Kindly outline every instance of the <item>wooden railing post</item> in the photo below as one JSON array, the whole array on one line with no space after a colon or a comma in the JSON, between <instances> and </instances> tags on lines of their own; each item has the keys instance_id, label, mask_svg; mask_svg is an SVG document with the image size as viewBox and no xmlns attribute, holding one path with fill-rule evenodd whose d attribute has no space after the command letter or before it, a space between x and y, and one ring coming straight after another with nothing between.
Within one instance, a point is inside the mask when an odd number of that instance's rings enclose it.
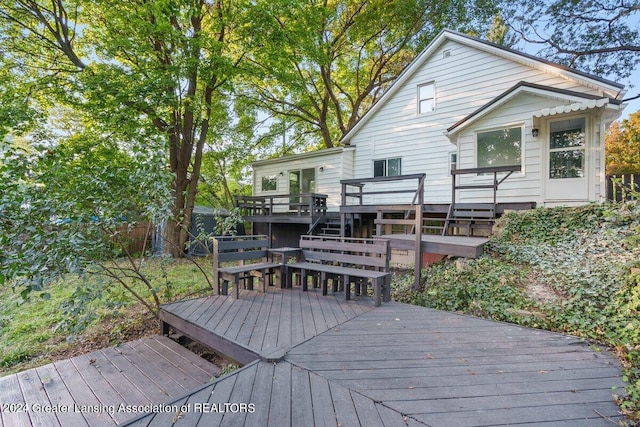
<instances>
[{"instance_id":1,"label":"wooden railing post","mask_svg":"<svg viewBox=\"0 0 640 427\"><path fill-rule=\"evenodd\" d=\"M213 274L214 292L215 296L220 294L220 288L219 290L220 285L219 276L219 253L218 255L219 248L219 244L217 238L211 238L213 247L213 252L212 256L213 260Z\"/></svg>"},{"instance_id":2,"label":"wooden railing post","mask_svg":"<svg viewBox=\"0 0 640 427\"><path fill-rule=\"evenodd\" d=\"M424 182L425 176L419 178L418 191L418 198L415 213L415 257L414 280L414 289L419 289L420 285L422 262L422 223L424 200Z\"/></svg>"}]
</instances>

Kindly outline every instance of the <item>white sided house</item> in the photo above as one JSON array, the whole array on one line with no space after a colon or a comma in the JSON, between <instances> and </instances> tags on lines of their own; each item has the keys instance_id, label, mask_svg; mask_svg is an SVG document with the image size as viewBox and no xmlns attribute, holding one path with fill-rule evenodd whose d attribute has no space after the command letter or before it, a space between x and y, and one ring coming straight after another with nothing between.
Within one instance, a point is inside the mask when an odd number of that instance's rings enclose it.
<instances>
[{"instance_id":1,"label":"white sided house","mask_svg":"<svg viewBox=\"0 0 640 427\"><path fill-rule=\"evenodd\" d=\"M446 29L408 66L386 93L362 118L342 140L343 147L254 163L254 197L299 193L316 193L327 194L327 212L340 210L342 189L340 181L424 174L423 200L425 205L461 203L527 204L541 206L595 202L605 200L605 172L604 135L609 124L620 116L625 89L622 85ZM417 187L414 180L384 181L368 180L363 203L375 205L411 203L411 194L396 191ZM494 175L499 182L508 172L488 173L474 169L498 169L503 167L513 172L500 183L494 197ZM452 183L452 170L461 171Z\"/></svg>"}]
</instances>

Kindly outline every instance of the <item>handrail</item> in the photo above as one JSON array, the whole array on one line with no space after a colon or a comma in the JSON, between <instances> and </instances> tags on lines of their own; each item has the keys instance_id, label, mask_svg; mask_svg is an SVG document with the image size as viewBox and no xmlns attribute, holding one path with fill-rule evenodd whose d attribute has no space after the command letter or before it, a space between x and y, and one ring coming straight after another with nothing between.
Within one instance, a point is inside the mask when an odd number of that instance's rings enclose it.
<instances>
[{"instance_id":1,"label":"handrail","mask_svg":"<svg viewBox=\"0 0 640 427\"><path fill-rule=\"evenodd\" d=\"M417 289L420 285L420 276L422 257L422 228L424 197L424 186L426 174L420 174L402 175L396 176L341 180L342 191L341 206L347 206L347 198L350 197L358 199L358 205L363 206L363 195L410 193L415 193L411 205L410 210L414 212L414 223L413 230L415 234L415 249L414 288ZM396 190L390 191L387 189L384 190L362 191L366 184L375 183L384 183L417 179L418 183L416 190ZM382 208L378 208L376 230L376 235L381 235L381 231L383 212ZM341 212L341 225L343 231L347 222L345 213ZM347 186L357 187L358 191L354 193L347 193ZM409 214L408 212L405 217L408 218Z\"/></svg>"},{"instance_id":2,"label":"handrail","mask_svg":"<svg viewBox=\"0 0 640 427\"><path fill-rule=\"evenodd\" d=\"M328 194L308 193L306 194L288 194L257 196L237 196L235 199L235 205L242 210L245 216L258 216L278 214L295 214L299 216L310 216L325 215L327 210L327 202Z\"/></svg>"},{"instance_id":3,"label":"handrail","mask_svg":"<svg viewBox=\"0 0 640 427\"><path fill-rule=\"evenodd\" d=\"M363 196L368 195L394 194L405 193L413 193L414 196L411 204L417 205L418 204L422 205L424 198L424 181L427 174L420 174L400 175L396 176L378 177L355 179L346 179L340 181L342 188L342 196L341 205L346 206L348 197L359 199L357 205L363 205ZM404 180L411 180L418 179L418 188L415 190L384 190L362 191L366 184L373 183L382 183L399 181ZM346 188L350 186L358 188L356 192L348 192Z\"/></svg>"},{"instance_id":4,"label":"handrail","mask_svg":"<svg viewBox=\"0 0 640 427\"><path fill-rule=\"evenodd\" d=\"M490 173L513 172L520 172L522 167L521 165L509 165L507 166L486 167L478 168L452 169L451 172L452 175L469 174L481 174Z\"/></svg>"},{"instance_id":5,"label":"handrail","mask_svg":"<svg viewBox=\"0 0 640 427\"><path fill-rule=\"evenodd\" d=\"M493 189L493 208L494 216L497 203L497 192L498 188L507 178L511 176L513 172L519 172L523 169L521 165L507 165L505 166L485 167L479 168L451 169L452 185L452 191L451 202L442 233L443 236L447 234L453 212L456 202L456 190ZM493 178L491 184L456 184L456 177L467 174L465 175L478 174L493 174ZM503 173L506 172L506 175L498 179L498 173Z\"/></svg>"}]
</instances>

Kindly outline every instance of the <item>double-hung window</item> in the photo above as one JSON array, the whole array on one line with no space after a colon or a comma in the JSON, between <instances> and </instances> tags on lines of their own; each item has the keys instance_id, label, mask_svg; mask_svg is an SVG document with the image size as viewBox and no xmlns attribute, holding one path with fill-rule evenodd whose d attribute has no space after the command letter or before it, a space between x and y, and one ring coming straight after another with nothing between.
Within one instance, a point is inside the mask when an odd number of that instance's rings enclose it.
<instances>
[{"instance_id":1,"label":"double-hung window","mask_svg":"<svg viewBox=\"0 0 640 427\"><path fill-rule=\"evenodd\" d=\"M395 176L401 175L401 158L391 158L387 159L374 160L374 177Z\"/></svg>"},{"instance_id":2,"label":"double-hung window","mask_svg":"<svg viewBox=\"0 0 640 427\"><path fill-rule=\"evenodd\" d=\"M552 122L550 126L549 159L549 178L553 179L580 178L584 177L585 141L585 118L576 118L578 119L565 120L557 122Z\"/></svg>"},{"instance_id":3,"label":"double-hung window","mask_svg":"<svg viewBox=\"0 0 640 427\"><path fill-rule=\"evenodd\" d=\"M522 127L511 127L502 129L479 132L477 134L477 168L504 166L521 165L522 159Z\"/></svg>"},{"instance_id":4,"label":"double-hung window","mask_svg":"<svg viewBox=\"0 0 640 427\"><path fill-rule=\"evenodd\" d=\"M423 84L418 86L418 114L422 114L430 112L435 110L436 103L435 92L435 85L432 81L431 83Z\"/></svg>"}]
</instances>

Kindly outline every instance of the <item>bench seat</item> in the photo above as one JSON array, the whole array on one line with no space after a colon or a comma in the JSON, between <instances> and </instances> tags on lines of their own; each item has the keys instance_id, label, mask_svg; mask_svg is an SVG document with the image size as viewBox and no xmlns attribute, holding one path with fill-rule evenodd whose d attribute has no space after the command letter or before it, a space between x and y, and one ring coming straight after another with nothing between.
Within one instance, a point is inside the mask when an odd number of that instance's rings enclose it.
<instances>
[{"instance_id":1,"label":"bench seat","mask_svg":"<svg viewBox=\"0 0 640 427\"><path fill-rule=\"evenodd\" d=\"M374 293L376 306L380 306L383 298L385 302L390 301L390 290L391 274L389 270L390 248L389 241L385 239L367 238L358 238L327 236L302 236L299 243L300 255L297 261L286 266L288 276L287 281L291 283L291 276L294 271L299 273L302 278L302 290L307 291L307 280L309 276L314 279L314 287L319 279L321 284L323 295L328 294L328 278L333 279L333 291L337 292L339 282L343 285L344 296L347 301L351 298L351 286L354 282L361 293L366 293L367 281L371 282Z\"/></svg>"},{"instance_id":2,"label":"bench seat","mask_svg":"<svg viewBox=\"0 0 640 427\"><path fill-rule=\"evenodd\" d=\"M305 278L309 271L320 272L323 296L328 294L327 275L328 274L341 276L344 287L344 296L346 300L351 300L351 288L349 284L352 278L363 278L372 280L375 302L376 306L380 306L382 301L386 302L390 301L390 286L391 273L379 271L369 270L352 267L347 267L309 262L298 262L289 264L288 269L299 269L302 277ZM302 283L302 290L307 292L307 283L303 278Z\"/></svg>"},{"instance_id":3,"label":"bench seat","mask_svg":"<svg viewBox=\"0 0 640 427\"><path fill-rule=\"evenodd\" d=\"M282 273L282 263L268 262L268 249L269 239L262 235L248 235L246 236L215 236L211 238L213 243L213 261L216 290L218 294L227 295L230 282L234 284L233 297L239 298L240 283L244 282L245 287L251 290L253 289L253 278L259 278L262 286L262 291L266 293L267 280L275 273ZM225 266L220 264L229 262L241 263L237 265Z\"/></svg>"},{"instance_id":4,"label":"bench seat","mask_svg":"<svg viewBox=\"0 0 640 427\"><path fill-rule=\"evenodd\" d=\"M262 292L266 292L267 280L270 275L282 268L282 263L274 263L264 262L237 266L223 267L218 269L219 276L222 280L222 289L221 293L225 296L228 292L228 283L231 282L236 284L234 287L234 294L235 298L239 298L239 284L241 280L256 277L260 278L260 280L262 287ZM252 290L252 283L247 287Z\"/></svg>"}]
</instances>

